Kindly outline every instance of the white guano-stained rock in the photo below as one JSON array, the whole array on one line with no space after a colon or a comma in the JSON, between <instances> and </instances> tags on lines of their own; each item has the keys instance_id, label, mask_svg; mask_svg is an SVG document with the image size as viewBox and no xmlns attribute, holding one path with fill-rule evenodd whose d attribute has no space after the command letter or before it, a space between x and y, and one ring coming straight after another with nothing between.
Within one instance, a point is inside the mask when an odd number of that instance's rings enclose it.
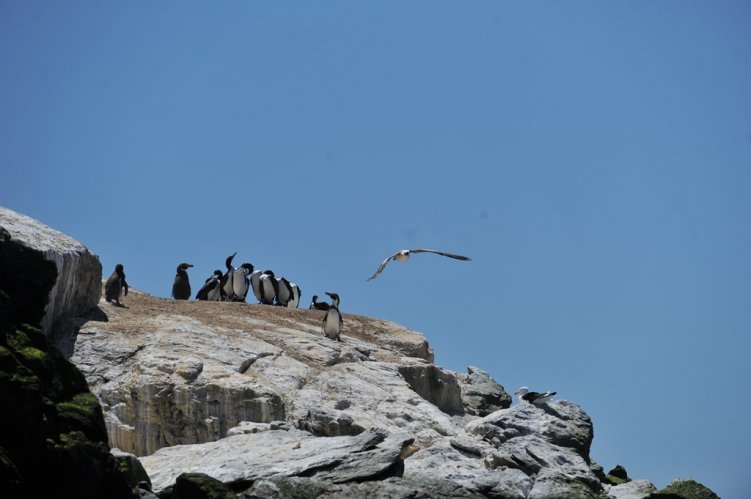
<instances>
[{"instance_id":1,"label":"white guano-stained rock","mask_svg":"<svg viewBox=\"0 0 751 499\"><path fill-rule=\"evenodd\" d=\"M401 452L412 440L406 433L389 435L381 431L369 431L356 436L318 438L306 432L292 429L288 431L273 431L236 435L218 441L198 445L164 448L149 456L140 459L149 474L153 489L157 494L172 485L177 477L186 470L204 473L225 483L252 482L277 476L297 477L302 476L315 476L321 481L335 483L361 481L398 472Z\"/></svg>"},{"instance_id":2,"label":"white guano-stained rock","mask_svg":"<svg viewBox=\"0 0 751 499\"><path fill-rule=\"evenodd\" d=\"M446 434L453 431L449 417L412 390L399 373L399 365L426 364L426 358L403 357L413 353L433 357L423 336L387 321L348 315L342 343L330 340L321 333L320 322L324 312L243 303L179 301L156 298L133 290L129 296L128 308L114 307L103 300L99 303L107 321L88 321L80 330L72 361L83 371L92 390L102 402L111 445L143 457L163 447L217 441L243 422L262 423L288 419L330 436L359 434L369 428L432 427ZM337 411L345 405L351 410L340 418ZM393 389L377 388L389 379ZM392 408L388 413L375 410L379 406ZM421 422L410 425L410 414Z\"/></svg>"},{"instance_id":3,"label":"white guano-stained rock","mask_svg":"<svg viewBox=\"0 0 751 499\"><path fill-rule=\"evenodd\" d=\"M590 498L602 493L602 485L590 469L588 455L593 433L590 419L577 405L561 400L543 409L524 403L480 417L473 415L510 400L502 387L476 367L461 375L434 365L432 352L423 336L387 321L346 314L341 342L328 339L321 331L322 311L240 303L183 301L156 298L132 289L126 309L100 301L102 316L81 326L72 360L84 373L91 388L102 403L111 445L139 456L157 490L165 490L181 472L201 471L250 494L272 497L342 497L356 495L407 497L426 491L432 497L552 497L570 490ZM379 486L365 485L366 480L378 480Z\"/></svg>"}]
</instances>

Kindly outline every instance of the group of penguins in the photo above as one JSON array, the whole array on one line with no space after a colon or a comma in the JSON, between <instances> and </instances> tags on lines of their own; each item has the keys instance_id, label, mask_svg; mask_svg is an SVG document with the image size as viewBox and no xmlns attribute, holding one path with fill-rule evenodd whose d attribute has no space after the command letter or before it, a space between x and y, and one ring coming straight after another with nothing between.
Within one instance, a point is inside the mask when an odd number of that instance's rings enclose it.
<instances>
[{"instance_id":1,"label":"group of penguins","mask_svg":"<svg viewBox=\"0 0 751 499\"><path fill-rule=\"evenodd\" d=\"M254 269L253 264L245 263L236 268L232 264L236 252L225 259L226 273L216 269L196 294L195 299L202 301L225 301L244 302L250 289L260 304L297 308L299 304L302 292L299 286L283 277L277 278L271 270L262 271ZM340 299L338 293L325 293L332 299L332 303L318 302L318 296L314 294L309 308L326 311L322 324L323 333L330 339L339 341L343 325L343 320L339 308ZM105 284L105 301L121 306L120 297L128 294L128 286L125 280L124 268L122 264L117 264L114 271ZM188 263L180 263L177 268L172 290L172 298L179 300L188 300L191 296L191 289L187 269L194 266Z\"/></svg>"}]
</instances>

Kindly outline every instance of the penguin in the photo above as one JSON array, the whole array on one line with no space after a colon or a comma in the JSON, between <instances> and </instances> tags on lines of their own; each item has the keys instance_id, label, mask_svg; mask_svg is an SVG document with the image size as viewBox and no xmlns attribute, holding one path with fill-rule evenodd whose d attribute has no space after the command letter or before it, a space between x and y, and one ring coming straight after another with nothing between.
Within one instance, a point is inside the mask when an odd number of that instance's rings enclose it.
<instances>
[{"instance_id":1,"label":"penguin","mask_svg":"<svg viewBox=\"0 0 751 499\"><path fill-rule=\"evenodd\" d=\"M206 279L205 283L196 295L196 300L209 301L221 301L221 281L223 274L221 270L215 270L212 276Z\"/></svg>"},{"instance_id":2,"label":"penguin","mask_svg":"<svg viewBox=\"0 0 751 499\"><path fill-rule=\"evenodd\" d=\"M188 300L191 294L191 289L187 272L185 271L193 266L192 264L182 263L176 268L176 274L172 289L172 297L179 300Z\"/></svg>"},{"instance_id":3,"label":"penguin","mask_svg":"<svg viewBox=\"0 0 751 499\"><path fill-rule=\"evenodd\" d=\"M277 288L276 305L282 306L286 307L289 301L292 297L292 289L289 281L286 278L282 277L277 279Z\"/></svg>"},{"instance_id":4,"label":"penguin","mask_svg":"<svg viewBox=\"0 0 751 499\"><path fill-rule=\"evenodd\" d=\"M325 302L318 302L318 295L313 295L311 303L309 307L309 309L315 309L325 311L329 309L329 304Z\"/></svg>"},{"instance_id":5,"label":"penguin","mask_svg":"<svg viewBox=\"0 0 751 499\"><path fill-rule=\"evenodd\" d=\"M292 296L287 303L287 308L298 308L302 292L298 285L294 283L290 283L292 291Z\"/></svg>"},{"instance_id":6,"label":"penguin","mask_svg":"<svg viewBox=\"0 0 751 499\"><path fill-rule=\"evenodd\" d=\"M249 279L250 281L250 285L252 288L254 294L259 303L263 303L263 296L261 292L261 281L260 279L263 272L259 270L255 270L257 271L252 272Z\"/></svg>"},{"instance_id":7,"label":"penguin","mask_svg":"<svg viewBox=\"0 0 751 499\"><path fill-rule=\"evenodd\" d=\"M260 280L261 304L273 304L278 292L278 284L274 275L273 271L268 270L261 273Z\"/></svg>"},{"instance_id":8,"label":"penguin","mask_svg":"<svg viewBox=\"0 0 751 499\"><path fill-rule=\"evenodd\" d=\"M227 301L232 299L234 293L232 280L231 278L233 274L235 269L232 265L232 261L235 256L237 251L230 256L226 258L225 265L228 271L222 276L221 283L221 293L222 301Z\"/></svg>"},{"instance_id":9,"label":"penguin","mask_svg":"<svg viewBox=\"0 0 751 499\"><path fill-rule=\"evenodd\" d=\"M248 291L248 276L253 272L254 268L252 264L248 263L243 263L239 268L235 269L232 275L232 285L234 297L233 301L239 301L244 302Z\"/></svg>"},{"instance_id":10,"label":"penguin","mask_svg":"<svg viewBox=\"0 0 751 499\"><path fill-rule=\"evenodd\" d=\"M340 337L343 326L343 321L342 316L338 308L339 304L339 297L337 293L333 293L325 292L332 298L332 302L322 322L322 327L324 335L333 340L341 341Z\"/></svg>"},{"instance_id":11,"label":"penguin","mask_svg":"<svg viewBox=\"0 0 751 499\"><path fill-rule=\"evenodd\" d=\"M114 271L105 283L105 297L107 302L113 303L117 306L123 307L119 300L122 295L127 296L128 292L128 286L125 280L124 268L122 264L117 264Z\"/></svg>"}]
</instances>

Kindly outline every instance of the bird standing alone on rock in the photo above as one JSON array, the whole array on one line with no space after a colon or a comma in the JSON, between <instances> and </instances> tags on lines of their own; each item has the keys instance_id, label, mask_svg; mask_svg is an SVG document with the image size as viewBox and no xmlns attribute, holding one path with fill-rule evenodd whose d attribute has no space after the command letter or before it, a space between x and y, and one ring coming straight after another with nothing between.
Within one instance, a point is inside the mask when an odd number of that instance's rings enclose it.
<instances>
[{"instance_id":1,"label":"bird standing alone on rock","mask_svg":"<svg viewBox=\"0 0 751 499\"><path fill-rule=\"evenodd\" d=\"M107 302L115 302L114 304L121 307L123 306L119 300L122 295L127 296L128 292L128 286L125 280L124 268L122 264L117 264L114 271L105 283L105 297Z\"/></svg>"},{"instance_id":2,"label":"bird standing alone on rock","mask_svg":"<svg viewBox=\"0 0 751 499\"><path fill-rule=\"evenodd\" d=\"M333 299L327 311L322 323L323 333L329 338L333 340L341 341L340 337L343 324L342 316L338 308L340 301L338 293L331 293L327 292L325 293Z\"/></svg>"},{"instance_id":3,"label":"bird standing alone on rock","mask_svg":"<svg viewBox=\"0 0 751 499\"><path fill-rule=\"evenodd\" d=\"M186 300L190 298L191 293L191 289L188 276L186 270L194 265L186 263L181 263L176 270L176 274L172 289L172 297L179 300Z\"/></svg>"},{"instance_id":4,"label":"bird standing alone on rock","mask_svg":"<svg viewBox=\"0 0 751 499\"><path fill-rule=\"evenodd\" d=\"M527 386L523 386L518 389L514 394L514 395L519 397L520 399L535 405L543 405L547 403L557 392L552 392L548 391L543 393L535 392L530 392Z\"/></svg>"},{"instance_id":5,"label":"bird standing alone on rock","mask_svg":"<svg viewBox=\"0 0 751 499\"><path fill-rule=\"evenodd\" d=\"M408 261L411 253L433 253L455 259L466 261L471 260L471 258L465 256L429 249L404 249L397 252L385 259L383 261L373 275L367 279L368 281L374 279L382 272L389 261L396 260L402 263Z\"/></svg>"}]
</instances>

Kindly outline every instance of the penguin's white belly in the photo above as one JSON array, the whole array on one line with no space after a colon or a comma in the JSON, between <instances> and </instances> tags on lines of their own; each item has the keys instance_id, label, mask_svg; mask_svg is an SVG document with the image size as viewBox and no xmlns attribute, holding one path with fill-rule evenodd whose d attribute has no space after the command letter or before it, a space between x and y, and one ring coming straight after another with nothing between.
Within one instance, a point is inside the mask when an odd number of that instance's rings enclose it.
<instances>
[{"instance_id":1,"label":"penguin's white belly","mask_svg":"<svg viewBox=\"0 0 751 499\"><path fill-rule=\"evenodd\" d=\"M233 293L234 270L230 271L228 271L228 275L227 280L223 287L223 289L225 293L228 297L232 295Z\"/></svg>"},{"instance_id":2,"label":"penguin's white belly","mask_svg":"<svg viewBox=\"0 0 751 499\"><path fill-rule=\"evenodd\" d=\"M240 298L244 298L247 292L247 283L246 278L247 274L244 268L235 270L233 275L232 282L233 290L236 296Z\"/></svg>"},{"instance_id":3,"label":"penguin's white belly","mask_svg":"<svg viewBox=\"0 0 751 499\"><path fill-rule=\"evenodd\" d=\"M293 284L292 287L292 296L288 302L286 307L293 308L298 308L300 296L299 289L297 286Z\"/></svg>"},{"instance_id":4,"label":"penguin's white belly","mask_svg":"<svg viewBox=\"0 0 751 499\"><path fill-rule=\"evenodd\" d=\"M260 280L261 282L260 276L262 275L262 271L254 271L250 277L251 285L255 296L258 301L262 301L262 296L260 290Z\"/></svg>"},{"instance_id":5,"label":"penguin's white belly","mask_svg":"<svg viewBox=\"0 0 751 499\"><path fill-rule=\"evenodd\" d=\"M270 279L272 279L267 276L262 276L261 279L263 295L266 301L270 302L274 300L276 294Z\"/></svg>"},{"instance_id":6,"label":"penguin's white belly","mask_svg":"<svg viewBox=\"0 0 751 499\"><path fill-rule=\"evenodd\" d=\"M324 323L324 332L326 336L332 339L337 339L339 336L341 331L340 322L340 314L335 308L331 308L327 313Z\"/></svg>"},{"instance_id":7,"label":"penguin's white belly","mask_svg":"<svg viewBox=\"0 0 751 499\"><path fill-rule=\"evenodd\" d=\"M289 289L285 285L281 280L277 280L279 289L277 298L279 302L285 304L289 301L290 297Z\"/></svg>"},{"instance_id":8,"label":"penguin's white belly","mask_svg":"<svg viewBox=\"0 0 751 499\"><path fill-rule=\"evenodd\" d=\"M221 290L221 283L217 281L213 288L208 292L207 296L207 300L210 301L220 301L221 297L220 288Z\"/></svg>"}]
</instances>

